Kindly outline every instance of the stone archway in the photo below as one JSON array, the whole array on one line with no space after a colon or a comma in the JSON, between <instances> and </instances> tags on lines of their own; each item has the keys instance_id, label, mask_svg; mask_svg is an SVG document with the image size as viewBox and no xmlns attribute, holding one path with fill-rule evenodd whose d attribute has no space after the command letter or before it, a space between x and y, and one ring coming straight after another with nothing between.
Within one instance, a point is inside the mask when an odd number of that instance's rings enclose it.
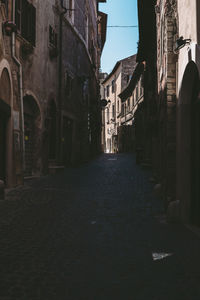
<instances>
[{"instance_id":1,"label":"stone archway","mask_svg":"<svg viewBox=\"0 0 200 300\"><path fill-rule=\"evenodd\" d=\"M42 167L41 164L41 129L41 116L39 107L37 103L34 98L30 95L26 95L23 99L24 109L24 132L25 154L25 166L24 175L25 177L35 175L39 173L40 173Z\"/></svg>"},{"instance_id":2,"label":"stone archway","mask_svg":"<svg viewBox=\"0 0 200 300\"><path fill-rule=\"evenodd\" d=\"M12 171L9 166L9 155L11 151L10 147L9 140L11 133L9 130L9 126L11 114L11 85L10 76L8 71L6 67L2 71L0 78L0 180L6 181L6 185L7 183L9 175Z\"/></svg>"},{"instance_id":3,"label":"stone archway","mask_svg":"<svg viewBox=\"0 0 200 300\"><path fill-rule=\"evenodd\" d=\"M177 123L177 196L181 203L181 215L184 221L192 223L196 225L200 225L200 152L200 101L199 96L200 84L199 73L196 64L192 61L188 63L188 64L185 70L179 95Z\"/></svg>"}]
</instances>

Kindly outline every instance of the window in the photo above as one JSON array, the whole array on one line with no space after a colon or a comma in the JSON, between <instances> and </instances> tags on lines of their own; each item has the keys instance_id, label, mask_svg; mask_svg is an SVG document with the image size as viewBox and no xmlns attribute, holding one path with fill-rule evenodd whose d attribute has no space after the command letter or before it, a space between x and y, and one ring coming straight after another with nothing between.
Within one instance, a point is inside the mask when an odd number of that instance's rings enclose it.
<instances>
[{"instance_id":1,"label":"window","mask_svg":"<svg viewBox=\"0 0 200 300\"><path fill-rule=\"evenodd\" d=\"M17 30L21 32L21 19L22 5L22 1L18 0L17 0L15 4L15 21L17 28Z\"/></svg>"},{"instance_id":2,"label":"window","mask_svg":"<svg viewBox=\"0 0 200 300\"><path fill-rule=\"evenodd\" d=\"M35 46L36 32L36 11L35 7L26 0L16 0L15 15L16 24L18 32L22 35L22 37Z\"/></svg>"},{"instance_id":3,"label":"window","mask_svg":"<svg viewBox=\"0 0 200 300\"><path fill-rule=\"evenodd\" d=\"M117 102L117 113L119 113L119 99Z\"/></svg>"},{"instance_id":4,"label":"window","mask_svg":"<svg viewBox=\"0 0 200 300\"><path fill-rule=\"evenodd\" d=\"M128 84L130 80L132 76L132 75L127 75L126 77L126 81Z\"/></svg>"},{"instance_id":5,"label":"window","mask_svg":"<svg viewBox=\"0 0 200 300\"><path fill-rule=\"evenodd\" d=\"M8 0L2 0L2 3L4 3L5 7L6 16L8 16Z\"/></svg>"},{"instance_id":6,"label":"window","mask_svg":"<svg viewBox=\"0 0 200 300\"><path fill-rule=\"evenodd\" d=\"M126 105L122 104L121 112L122 116L123 117L125 113L125 106Z\"/></svg>"},{"instance_id":7,"label":"window","mask_svg":"<svg viewBox=\"0 0 200 300\"><path fill-rule=\"evenodd\" d=\"M52 26L49 26L49 45L52 47L57 48L57 35L54 30Z\"/></svg>"},{"instance_id":8,"label":"window","mask_svg":"<svg viewBox=\"0 0 200 300\"><path fill-rule=\"evenodd\" d=\"M85 25L86 23L85 28L85 39L87 47L88 47L88 43L89 33L89 20L87 14L85 17Z\"/></svg>"},{"instance_id":9,"label":"window","mask_svg":"<svg viewBox=\"0 0 200 300\"><path fill-rule=\"evenodd\" d=\"M132 95L133 99L133 107L136 103L135 98L135 94L134 91Z\"/></svg>"},{"instance_id":10,"label":"window","mask_svg":"<svg viewBox=\"0 0 200 300\"><path fill-rule=\"evenodd\" d=\"M165 44L165 21L164 16L162 20L161 19L160 34L160 64L162 63L162 59L164 54L165 48L164 50Z\"/></svg>"},{"instance_id":11,"label":"window","mask_svg":"<svg viewBox=\"0 0 200 300\"><path fill-rule=\"evenodd\" d=\"M72 83L73 79L72 78L68 73L67 71L65 74L65 86L66 96L70 96L72 91Z\"/></svg>"},{"instance_id":12,"label":"window","mask_svg":"<svg viewBox=\"0 0 200 300\"><path fill-rule=\"evenodd\" d=\"M127 111L130 111L130 98L128 98L127 103Z\"/></svg>"},{"instance_id":13,"label":"window","mask_svg":"<svg viewBox=\"0 0 200 300\"><path fill-rule=\"evenodd\" d=\"M136 86L136 103L138 100L138 86Z\"/></svg>"},{"instance_id":14,"label":"window","mask_svg":"<svg viewBox=\"0 0 200 300\"><path fill-rule=\"evenodd\" d=\"M64 7L68 8L67 9L67 17L72 21L70 22L74 22L74 0L65 0L64 2L63 0Z\"/></svg>"},{"instance_id":15,"label":"window","mask_svg":"<svg viewBox=\"0 0 200 300\"><path fill-rule=\"evenodd\" d=\"M115 91L115 80L113 80L112 83L112 93L116 92Z\"/></svg>"},{"instance_id":16,"label":"window","mask_svg":"<svg viewBox=\"0 0 200 300\"><path fill-rule=\"evenodd\" d=\"M112 108L112 118L115 118L115 105L113 103Z\"/></svg>"},{"instance_id":17,"label":"window","mask_svg":"<svg viewBox=\"0 0 200 300\"><path fill-rule=\"evenodd\" d=\"M73 4L72 0L68 0L69 5L68 6L68 11L69 9L68 14L70 18L72 18L72 14L73 10L72 12L73 8Z\"/></svg>"},{"instance_id":18,"label":"window","mask_svg":"<svg viewBox=\"0 0 200 300\"><path fill-rule=\"evenodd\" d=\"M103 96L105 99L106 95L106 88L104 88Z\"/></svg>"},{"instance_id":19,"label":"window","mask_svg":"<svg viewBox=\"0 0 200 300\"><path fill-rule=\"evenodd\" d=\"M109 125L109 108L107 108L107 122Z\"/></svg>"},{"instance_id":20,"label":"window","mask_svg":"<svg viewBox=\"0 0 200 300\"><path fill-rule=\"evenodd\" d=\"M109 97L109 92L110 88L109 85L106 87L107 91L107 97Z\"/></svg>"},{"instance_id":21,"label":"window","mask_svg":"<svg viewBox=\"0 0 200 300\"><path fill-rule=\"evenodd\" d=\"M140 96L142 96L143 92L142 81L140 81Z\"/></svg>"}]
</instances>

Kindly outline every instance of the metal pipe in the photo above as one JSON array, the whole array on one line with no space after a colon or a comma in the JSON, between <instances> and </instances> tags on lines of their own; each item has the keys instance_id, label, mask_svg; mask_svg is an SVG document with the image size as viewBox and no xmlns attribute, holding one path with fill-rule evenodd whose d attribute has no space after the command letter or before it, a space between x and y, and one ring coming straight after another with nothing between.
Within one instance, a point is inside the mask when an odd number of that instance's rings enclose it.
<instances>
[{"instance_id":1,"label":"metal pipe","mask_svg":"<svg viewBox=\"0 0 200 300\"><path fill-rule=\"evenodd\" d=\"M59 120L58 137L59 139L58 144L59 154L58 152L59 161L61 162L61 149L62 135L61 137L62 129L62 115L61 111L62 107L62 85L62 57L63 39L63 27L62 29L63 24L63 20L62 20L64 15L67 11L67 9L68 8L64 7L63 0L60 0L60 4L63 11L60 13L59 24L59 69L58 74L59 72L58 79L58 94L59 112Z\"/></svg>"},{"instance_id":2,"label":"metal pipe","mask_svg":"<svg viewBox=\"0 0 200 300\"><path fill-rule=\"evenodd\" d=\"M25 152L24 133L24 115L23 96L23 89L22 70L22 66L21 62L17 59L16 55L16 51L15 44L16 36L15 32L12 32L12 57L15 63L18 65L19 69L19 81L20 97L20 101L21 111L20 109L21 115L21 121L22 139L22 158L23 172L25 169ZM12 3L12 15L13 23L15 23L15 0L13 0Z\"/></svg>"}]
</instances>

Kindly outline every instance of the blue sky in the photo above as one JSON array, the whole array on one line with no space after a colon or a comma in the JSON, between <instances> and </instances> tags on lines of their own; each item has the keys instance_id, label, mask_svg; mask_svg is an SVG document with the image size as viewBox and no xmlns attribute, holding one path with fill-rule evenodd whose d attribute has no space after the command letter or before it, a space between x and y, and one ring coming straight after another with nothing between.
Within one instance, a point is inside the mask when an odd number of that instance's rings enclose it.
<instances>
[{"instance_id":1,"label":"blue sky","mask_svg":"<svg viewBox=\"0 0 200 300\"><path fill-rule=\"evenodd\" d=\"M117 61L124 58L137 53L138 32L138 28L111 28L107 27L107 39L104 48L101 61L101 66L102 72L110 73L114 66ZM107 3L100 4L100 10L108 14L108 26L119 25L138 25L137 12L137 0L107 0Z\"/></svg>"}]
</instances>

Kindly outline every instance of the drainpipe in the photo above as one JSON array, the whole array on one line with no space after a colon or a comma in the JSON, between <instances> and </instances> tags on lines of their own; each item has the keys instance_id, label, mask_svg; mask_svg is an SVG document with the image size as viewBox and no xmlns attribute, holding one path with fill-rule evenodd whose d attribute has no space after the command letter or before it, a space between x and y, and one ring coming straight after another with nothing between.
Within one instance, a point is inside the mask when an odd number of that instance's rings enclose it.
<instances>
[{"instance_id":1,"label":"drainpipe","mask_svg":"<svg viewBox=\"0 0 200 300\"><path fill-rule=\"evenodd\" d=\"M58 156L60 163L61 161L61 153L62 145L61 147L62 139L62 134L61 136L62 128L62 57L63 39L63 27L62 29L63 23L63 17L65 13L66 15L67 9L68 8L64 7L64 1L62 0L60 0L60 4L63 11L60 13L59 24L59 68L58 81L59 79L58 86L58 95L59 113L59 123L58 136L59 140L58 145L59 152Z\"/></svg>"},{"instance_id":2,"label":"drainpipe","mask_svg":"<svg viewBox=\"0 0 200 300\"><path fill-rule=\"evenodd\" d=\"M20 101L21 111L20 109L21 115L21 121L22 139L22 156L23 172L25 169L25 152L24 133L24 116L23 97L23 89L22 70L22 65L21 63L16 56L16 50L15 46L16 34L15 32L12 32L12 58L19 68L19 79L20 97ZM12 3L12 8L13 6L12 12L12 16L14 24L15 22L15 0L13 0Z\"/></svg>"}]
</instances>

